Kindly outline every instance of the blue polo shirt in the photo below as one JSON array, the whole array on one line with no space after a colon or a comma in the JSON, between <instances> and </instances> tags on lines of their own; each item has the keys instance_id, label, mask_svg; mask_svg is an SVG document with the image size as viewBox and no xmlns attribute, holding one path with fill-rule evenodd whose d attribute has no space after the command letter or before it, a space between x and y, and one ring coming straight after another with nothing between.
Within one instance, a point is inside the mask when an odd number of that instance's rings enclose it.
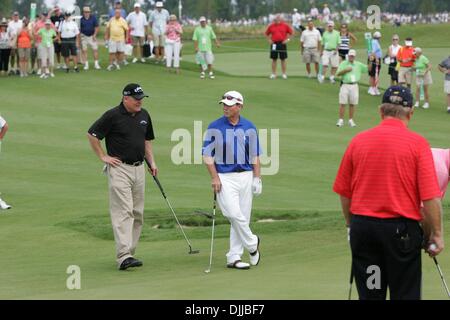
<instances>
[{"instance_id":1,"label":"blue polo shirt","mask_svg":"<svg viewBox=\"0 0 450 320\"><path fill-rule=\"evenodd\" d=\"M261 154L261 150L257 130L254 124L241 116L238 123L233 126L224 115L210 124L205 135L202 152L204 156L214 157L215 166L218 173L253 171L253 159Z\"/></svg>"},{"instance_id":2,"label":"blue polo shirt","mask_svg":"<svg viewBox=\"0 0 450 320\"><path fill-rule=\"evenodd\" d=\"M80 20L80 33L84 35L89 37L93 35L95 32L95 28L99 26L98 25L97 19L94 15L90 15L89 19L85 19L84 15Z\"/></svg>"},{"instance_id":3,"label":"blue polo shirt","mask_svg":"<svg viewBox=\"0 0 450 320\"><path fill-rule=\"evenodd\" d=\"M372 53L374 53L377 59L381 59L382 55L382 50L379 41L375 39L373 39L372 42Z\"/></svg>"}]
</instances>

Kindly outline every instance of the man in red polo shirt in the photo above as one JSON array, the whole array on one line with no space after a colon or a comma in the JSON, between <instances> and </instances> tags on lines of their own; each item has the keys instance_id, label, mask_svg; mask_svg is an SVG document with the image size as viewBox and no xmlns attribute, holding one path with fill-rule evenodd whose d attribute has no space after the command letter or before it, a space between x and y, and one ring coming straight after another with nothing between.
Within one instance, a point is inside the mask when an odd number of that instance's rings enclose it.
<instances>
[{"instance_id":1,"label":"man in red polo shirt","mask_svg":"<svg viewBox=\"0 0 450 320\"><path fill-rule=\"evenodd\" d=\"M431 257L440 253L444 247L442 231L440 193L435 171L432 154L428 142L421 136L411 131L407 127L413 113L413 98L409 89L399 86L394 86L385 91L380 109L382 123L374 128L361 133L352 139L343 157L334 185L333 190L340 195L343 212L347 226L350 230L350 242L352 253L352 268L360 299L385 299L388 286L391 299L421 299L421 249L423 245L422 229L419 223L423 218L420 212L421 200L425 208L427 224L431 230L426 248L433 244L437 245L435 250L427 249Z\"/></svg>"},{"instance_id":2,"label":"man in red polo shirt","mask_svg":"<svg viewBox=\"0 0 450 320\"><path fill-rule=\"evenodd\" d=\"M272 60L272 74L270 75L270 79L276 79L277 58L281 59L282 77L283 79L287 79L286 70L286 60L288 56L287 51L287 47L286 43L290 41L289 36L293 34L293 31L291 27L283 21L281 16L282 15L278 14L275 19L273 23L269 25L265 33L271 46L270 49L270 57Z\"/></svg>"}]
</instances>

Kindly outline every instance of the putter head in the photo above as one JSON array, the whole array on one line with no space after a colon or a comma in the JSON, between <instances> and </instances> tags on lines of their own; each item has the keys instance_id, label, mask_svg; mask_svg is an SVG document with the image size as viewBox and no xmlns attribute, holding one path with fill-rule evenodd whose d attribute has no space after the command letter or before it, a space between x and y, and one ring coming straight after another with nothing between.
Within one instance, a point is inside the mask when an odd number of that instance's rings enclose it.
<instances>
[{"instance_id":1,"label":"putter head","mask_svg":"<svg viewBox=\"0 0 450 320\"><path fill-rule=\"evenodd\" d=\"M211 269L208 269L203 272L207 273L210 273L211 271Z\"/></svg>"},{"instance_id":2,"label":"putter head","mask_svg":"<svg viewBox=\"0 0 450 320\"><path fill-rule=\"evenodd\" d=\"M199 250L193 250L190 248L189 254L198 254L199 252Z\"/></svg>"},{"instance_id":3,"label":"putter head","mask_svg":"<svg viewBox=\"0 0 450 320\"><path fill-rule=\"evenodd\" d=\"M196 211L193 213L197 214L202 215L210 219L214 219L214 216L209 213L202 211Z\"/></svg>"}]
</instances>

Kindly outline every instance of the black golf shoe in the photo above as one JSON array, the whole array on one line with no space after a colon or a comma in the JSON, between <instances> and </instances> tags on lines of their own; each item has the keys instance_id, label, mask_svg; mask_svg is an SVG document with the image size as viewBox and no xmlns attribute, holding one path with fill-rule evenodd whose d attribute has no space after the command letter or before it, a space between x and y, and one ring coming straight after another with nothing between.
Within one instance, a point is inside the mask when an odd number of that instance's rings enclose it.
<instances>
[{"instance_id":1,"label":"black golf shoe","mask_svg":"<svg viewBox=\"0 0 450 320\"><path fill-rule=\"evenodd\" d=\"M143 263L139 260L136 259L132 257L128 257L130 258L125 259L121 264L119 268L121 270L125 270L131 267L139 267L143 265Z\"/></svg>"}]
</instances>

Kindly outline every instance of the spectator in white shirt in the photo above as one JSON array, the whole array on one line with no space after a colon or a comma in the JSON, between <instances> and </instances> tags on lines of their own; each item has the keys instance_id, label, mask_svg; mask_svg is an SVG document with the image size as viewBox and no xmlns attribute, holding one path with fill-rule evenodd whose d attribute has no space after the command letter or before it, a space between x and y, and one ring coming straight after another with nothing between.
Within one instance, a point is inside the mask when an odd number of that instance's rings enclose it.
<instances>
[{"instance_id":1,"label":"spectator in white shirt","mask_svg":"<svg viewBox=\"0 0 450 320\"><path fill-rule=\"evenodd\" d=\"M64 21L60 23L58 30L59 34L59 41L61 44L61 53L64 58L66 66L66 72L68 73L70 69L70 58L72 58L74 66L74 71L79 72L78 66L78 61L77 48L80 47L80 34L78 26L76 22L71 19L71 12L66 12Z\"/></svg>"},{"instance_id":2,"label":"spectator in white shirt","mask_svg":"<svg viewBox=\"0 0 450 320\"><path fill-rule=\"evenodd\" d=\"M19 74L19 60L17 47L17 43L16 38L17 40L18 31L22 29L23 25L23 23L19 16L19 14L16 10L13 14L12 20L8 23L8 27L7 32L11 35L12 39L11 43L12 45L10 55L10 74Z\"/></svg>"},{"instance_id":3,"label":"spectator in white shirt","mask_svg":"<svg viewBox=\"0 0 450 320\"><path fill-rule=\"evenodd\" d=\"M310 17L308 20L308 26L302 33L300 38L301 46L301 51L304 63L306 64L307 73L309 78L312 78L310 64L313 63L315 64L315 68L316 76L317 78L319 71L319 67L321 39L322 39L320 32L315 28L313 20Z\"/></svg>"},{"instance_id":4,"label":"spectator in white shirt","mask_svg":"<svg viewBox=\"0 0 450 320\"><path fill-rule=\"evenodd\" d=\"M155 55L156 63L162 62L164 55L165 38L166 26L169 19L169 12L163 8L163 1L156 1L156 10L153 11L149 19L150 25L152 29L154 46L155 46Z\"/></svg>"},{"instance_id":5,"label":"spectator in white shirt","mask_svg":"<svg viewBox=\"0 0 450 320\"><path fill-rule=\"evenodd\" d=\"M142 50L144 42L148 33L148 24L146 15L141 11L141 7L139 3L134 3L134 11L127 16L126 20L129 25L130 30L130 34L132 38L133 50L133 55L134 57L132 61L134 63L138 62L138 57L143 64L145 61L142 54Z\"/></svg>"}]
</instances>

